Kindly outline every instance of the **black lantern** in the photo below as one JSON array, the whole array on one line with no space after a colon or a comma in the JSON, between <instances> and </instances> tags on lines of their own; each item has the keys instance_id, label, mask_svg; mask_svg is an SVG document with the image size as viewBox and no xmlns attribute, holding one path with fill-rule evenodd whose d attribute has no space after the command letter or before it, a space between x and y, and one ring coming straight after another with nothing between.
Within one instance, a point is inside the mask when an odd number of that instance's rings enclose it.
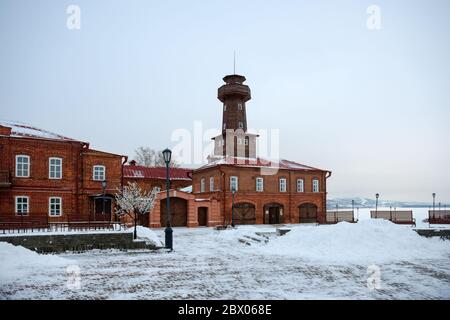
<instances>
[{"instance_id":1,"label":"black lantern","mask_svg":"<svg viewBox=\"0 0 450 320\"><path fill-rule=\"evenodd\" d=\"M167 212L165 234L165 247L168 249L173 250L173 231L171 227L171 223L170 202L170 183L169 166L171 159L171 155L172 153L170 149L166 149L161 153L163 153L163 157L166 165L166 202Z\"/></svg>"},{"instance_id":2,"label":"black lantern","mask_svg":"<svg viewBox=\"0 0 450 320\"><path fill-rule=\"evenodd\" d=\"M376 193L375 197L376 195L376 217L377 215L378 203L379 195L380 197L379 193Z\"/></svg>"}]
</instances>

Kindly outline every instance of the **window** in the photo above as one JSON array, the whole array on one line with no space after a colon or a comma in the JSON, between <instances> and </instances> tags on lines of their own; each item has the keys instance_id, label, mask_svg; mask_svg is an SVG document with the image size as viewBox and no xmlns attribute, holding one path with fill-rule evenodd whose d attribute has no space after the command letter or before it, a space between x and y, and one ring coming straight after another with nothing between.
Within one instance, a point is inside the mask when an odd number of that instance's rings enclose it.
<instances>
[{"instance_id":1,"label":"window","mask_svg":"<svg viewBox=\"0 0 450 320\"><path fill-rule=\"evenodd\" d=\"M95 165L93 168L93 180L97 181L101 181L105 180L105 166L101 165Z\"/></svg>"},{"instance_id":2,"label":"window","mask_svg":"<svg viewBox=\"0 0 450 320\"><path fill-rule=\"evenodd\" d=\"M227 112L227 107L225 103L223 106L225 112L226 110Z\"/></svg>"},{"instance_id":3,"label":"window","mask_svg":"<svg viewBox=\"0 0 450 320\"><path fill-rule=\"evenodd\" d=\"M238 191L238 177L234 176L230 177L230 188L231 192L233 190Z\"/></svg>"},{"instance_id":4,"label":"window","mask_svg":"<svg viewBox=\"0 0 450 320\"><path fill-rule=\"evenodd\" d=\"M304 180L302 179L297 179L297 192L304 192Z\"/></svg>"},{"instance_id":5,"label":"window","mask_svg":"<svg viewBox=\"0 0 450 320\"><path fill-rule=\"evenodd\" d=\"M204 178L202 178L200 182L200 192L203 192L201 193L205 192L205 185L206 183Z\"/></svg>"},{"instance_id":6,"label":"window","mask_svg":"<svg viewBox=\"0 0 450 320\"><path fill-rule=\"evenodd\" d=\"M62 198L58 197L50 197L49 200L49 216L61 216L62 214Z\"/></svg>"},{"instance_id":7,"label":"window","mask_svg":"<svg viewBox=\"0 0 450 320\"><path fill-rule=\"evenodd\" d=\"M284 178L280 178L279 181L279 188L280 192L286 192L286 179Z\"/></svg>"},{"instance_id":8,"label":"window","mask_svg":"<svg viewBox=\"0 0 450 320\"><path fill-rule=\"evenodd\" d=\"M223 130L227 129L226 128L226 123L223 123Z\"/></svg>"},{"instance_id":9,"label":"window","mask_svg":"<svg viewBox=\"0 0 450 320\"><path fill-rule=\"evenodd\" d=\"M244 128L243 122L239 122L238 125L239 128L242 129Z\"/></svg>"},{"instance_id":10,"label":"window","mask_svg":"<svg viewBox=\"0 0 450 320\"><path fill-rule=\"evenodd\" d=\"M262 177L258 177L257 179L256 177L256 191L259 192L263 192L264 186L264 181Z\"/></svg>"},{"instance_id":11,"label":"window","mask_svg":"<svg viewBox=\"0 0 450 320\"><path fill-rule=\"evenodd\" d=\"M16 214L21 215L28 215L29 211L29 197L27 196L16 196L15 199L15 205L16 211L15 209Z\"/></svg>"},{"instance_id":12,"label":"window","mask_svg":"<svg viewBox=\"0 0 450 320\"><path fill-rule=\"evenodd\" d=\"M62 159L60 158L49 158L49 178L52 179L61 179L62 177Z\"/></svg>"},{"instance_id":13,"label":"window","mask_svg":"<svg viewBox=\"0 0 450 320\"><path fill-rule=\"evenodd\" d=\"M243 110L243 106L242 103L238 103L238 110Z\"/></svg>"},{"instance_id":14,"label":"window","mask_svg":"<svg viewBox=\"0 0 450 320\"><path fill-rule=\"evenodd\" d=\"M313 192L319 192L319 181L318 179L314 179L313 182Z\"/></svg>"},{"instance_id":15,"label":"window","mask_svg":"<svg viewBox=\"0 0 450 320\"><path fill-rule=\"evenodd\" d=\"M210 177L210 191L213 192L214 190L214 177Z\"/></svg>"},{"instance_id":16,"label":"window","mask_svg":"<svg viewBox=\"0 0 450 320\"><path fill-rule=\"evenodd\" d=\"M16 158L16 177L29 177L30 175L30 157L26 155L17 155Z\"/></svg>"},{"instance_id":17,"label":"window","mask_svg":"<svg viewBox=\"0 0 450 320\"><path fill-rule=\"evenodd\" d=\"M246 146L249 145L249 140L250 139L246 138L245 137L244 142Z\"/></svg>"}]
</instances>

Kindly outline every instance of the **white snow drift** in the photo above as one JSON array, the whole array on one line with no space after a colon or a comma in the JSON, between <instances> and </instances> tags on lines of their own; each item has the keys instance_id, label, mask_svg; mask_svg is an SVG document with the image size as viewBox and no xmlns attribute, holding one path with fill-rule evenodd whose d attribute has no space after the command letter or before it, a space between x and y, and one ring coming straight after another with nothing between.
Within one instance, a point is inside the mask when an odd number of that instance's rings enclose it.
<instances>
[{"instance_id":1,"label":"white snow drift","mask_svg":"<svg viewBox=\"0 0 450 320\"><path fill-rule=\"evenodd\" d=\"M355 224L344 222L335 225L321 226L293 226L291 231L284 236L272 240L266 245L259 248L263 253L270 254L292 256L329 264L364 263L377 263L423 259L430 259L448 257L450 253L450 246L448 241L444 241L437 238L425 238L420 236L409 226L394 224L388 221L371 219L372 220L363 220Z\"/></svg>"},{"instance_id":2,"label":"white snow drift","mask_svg":"<svg viewBox=\"0 0 450 320\"><path fill-rule=\"evenodd\" d=\"M60 268L70 264L72 262L67 259L52 255L42 255L20 246L15 246L5 242L0 242L0 283L7 280L10 281L17 278L21 278L36 271L38 272L43 269L47 269L55 267Z\"/></svg>"}]
</instances>

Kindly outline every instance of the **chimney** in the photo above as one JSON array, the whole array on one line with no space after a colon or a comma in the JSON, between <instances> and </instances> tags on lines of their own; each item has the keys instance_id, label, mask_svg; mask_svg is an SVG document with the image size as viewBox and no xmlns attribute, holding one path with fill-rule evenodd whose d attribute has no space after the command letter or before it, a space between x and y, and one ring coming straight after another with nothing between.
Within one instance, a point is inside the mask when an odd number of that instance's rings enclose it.
<instances>
[{"instance_id":1,"label":"chimney","mask_svg":"<svg viewBox=\"0 0 450 320\"><path fill-rule=\"evenodd\" d=\"M4 126L1 126L0 124L0 135L6 136L10 136L11 134L11 132L12 128Z\"/></svg>"}]
</instances>

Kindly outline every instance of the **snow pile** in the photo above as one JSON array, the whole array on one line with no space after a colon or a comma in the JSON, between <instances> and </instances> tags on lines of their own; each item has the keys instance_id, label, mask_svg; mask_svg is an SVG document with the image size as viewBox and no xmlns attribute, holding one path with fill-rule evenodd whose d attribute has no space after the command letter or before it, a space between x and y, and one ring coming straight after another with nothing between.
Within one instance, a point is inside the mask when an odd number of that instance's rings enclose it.
<instances>
[{"instance_id":1,"label":"snow pile","mask_svg":"<svg viewBox=\"0 0 450 320\"><path fill-rule=\"evenodd\" d=\"M137 235L138 239L144 240L147 242L149 242L154 245L159 247L164 246L163 244L155 232L148 228L140 226L137 226ZM134 233L134 227L127 230L132 230Z\"/></svg>"},{"instance_id":2,"label":"snow pile","mask_svg":"<svg viewBox=\"0 0 450 320\"><path fill-rule=\"evenodd\" d=\"M334 225L315 227L317 226L295 226L287 235L271 240L266 246L258 248L262 253L298 257L317 262L333 263L379 263L397 261L408 261L422 259L447 258L450 254L450 246L448 242L435 238L425 238L420 236L408 226L397 225L382 219L362 220L355 224L344 222Z\"/></svg>"},{"instance_id":3,"label":"snow pile","mask_svg":"<svg viewBox=\"0 0 450 320\"><path fill-rule=\"evenodd\" d=\"M35 252L20 246L15 246L5 242L0 242L0 282L14 280L12 279L22 278L28 274L44 269L64 267L70 264L70 260L52 255L41 255Z\"/></svg>"}]
</instances>

